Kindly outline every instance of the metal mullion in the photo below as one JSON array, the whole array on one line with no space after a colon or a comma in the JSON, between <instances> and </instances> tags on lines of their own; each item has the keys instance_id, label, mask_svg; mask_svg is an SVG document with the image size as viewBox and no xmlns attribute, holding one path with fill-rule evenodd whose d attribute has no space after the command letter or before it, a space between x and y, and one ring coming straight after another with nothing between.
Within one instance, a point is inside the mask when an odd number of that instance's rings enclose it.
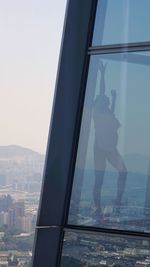
<instances>
[{"instance_id":1,"label":"metal mullion","mask_svg":"<svg viewBox=\"0 0 150 267\"><path fill-rule=\"evenodd\" d=\"M145 51L149 51L150 49L150 42L142 42L140 43L118 44L113 45L109 45L97 46L89 47L88 52L89 55L104 54L114 53L131 52Z\"/></svg>"},{"instance_id":2,"label":"metal mullion","mask_svg":"<svg viewBox=\"0 0 150 267\"><path fill-rule=\"evenodd\" d=\"M83 75L86 79L86 69L85 64L88 64L87 50L89 45L91 28L91 12L93 12L94 4L96 0L88 0L84 1L76 0L68 0L67 11L63 36L56 85L55 95L47 149L47 155L45 164L44 179L36 228L36 233L33 254L32 267L40 267L44 264L45 267L49 266L54 267L59 266L59 262L61 254L63 235L63 227L66 222L68 209L70 202L70 196L68 192L71 192L72 186L72 171L75 151L76 127L78 117L82 114L78 114L79 104L81 102L81 86L84 86Z\"/></svg>"},{"instance_id":3,"label":"metal mullion","mask_svg":"<svg viewBox=\"0 0 150 267\"><path fill-rule=\"evenodd\" d=\"M87 44L85 56L84 64L80 89L80 97L79 101L78 108L75 125L74 141L74 145L72 149L72 157L70 161L70 167L69 176L72 178L68 184L68 188L71 188L71 191L67 189L66 191L67 191L66 195L67 203L64 211L65 217L65 223L67 224L68 219L69 215L69 211L72 193L73 184L74 178L75 167L77 154L79 140L80 132L82 117L83 110L84 106L84 101L85 97L87 80L89 67L90 61L90 56L89 58L87 51L88 51L88 47L92 42L92 38L94 29L95 13L96 15L97 0L94 0L92 5L91 14L89 25L89 30L87 38Z\"/></svg>"},{"instance_id":4,"label":"metal mullion","mask_svg":"<svg viewBox=\"0 0 150 267\"><path fill-rule=\"evenodd\" d=\"M64 231L74 230L79 231L85 231L93 233L95 232L96 233L104 233L116 235L129 236L133 237L137 237L150 238L150 233L146 232L131 231L127 230L112 229L108 228L101 228L92 226L76 225L69 225L68 223L68 225L64 227Z\"/></svg>"}]
</instances>

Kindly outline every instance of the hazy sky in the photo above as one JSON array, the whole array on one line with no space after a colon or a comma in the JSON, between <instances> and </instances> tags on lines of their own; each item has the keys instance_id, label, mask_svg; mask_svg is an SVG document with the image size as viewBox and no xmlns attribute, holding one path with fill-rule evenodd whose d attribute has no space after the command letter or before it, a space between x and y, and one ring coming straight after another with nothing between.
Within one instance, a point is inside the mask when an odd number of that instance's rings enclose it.
<instances>
[{"instance_id":1,"label":"hazy sky","mask_svg":"<svg viewBox=\"0 0 150 267\"><path fill-rule=\"evenodd\" d=\"M63 25L66 4L66 0L0 0L0 84L0 128L1 130L0 145L6 145L13 144L20 145L31 148L35 150L44 153L46 147L54 89L59 52Z\"/></svg>"}]
</instances>

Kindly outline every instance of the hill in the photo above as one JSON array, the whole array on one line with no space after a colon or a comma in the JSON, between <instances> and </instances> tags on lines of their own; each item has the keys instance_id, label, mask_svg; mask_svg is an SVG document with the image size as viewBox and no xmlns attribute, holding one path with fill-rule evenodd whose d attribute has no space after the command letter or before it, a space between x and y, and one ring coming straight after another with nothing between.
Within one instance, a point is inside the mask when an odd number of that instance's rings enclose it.
<instances>
[{"instance_id":1,"label":"hill","mask_svg":"<svg viewBox=\"0 0 150 267\"><path fill-rule=\"evenodd\" d=\"M0 146L0 159L5 159L3 158L8 159L13 158L30 157L41 157L45 156L41 154L28 148L23 147L21 146L13 145L9 145L7 146Z\"/></svg>"}]
</instances>

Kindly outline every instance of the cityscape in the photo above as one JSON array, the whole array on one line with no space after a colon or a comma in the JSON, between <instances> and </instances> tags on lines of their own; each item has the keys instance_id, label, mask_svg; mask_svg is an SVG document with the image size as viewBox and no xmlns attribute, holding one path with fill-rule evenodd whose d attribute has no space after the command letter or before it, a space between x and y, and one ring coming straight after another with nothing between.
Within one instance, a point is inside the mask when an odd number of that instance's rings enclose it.
<instances>
[{"instance_id":1,"label":"cityscape","mask_svg":"<svg viewBox=\"0 0 150 267\"><path fill-rule=\"evenodd\" d=\"M117 176L115 172L107 171L104 179L104 183L102 191L102 198L101 212L95 214L94 203L93 199L94 171L92 170L84 170L78 169L75 173L74 182L69 215L69 223L73 224L91 226L114 229L145 232L150 232L150 221L149 217L150 211L150 176L149 172L145 174L141 172L128 172L127 181L124 195L122 201L121 206L117 206L115 203L115 197L117 185ZM143 161L143 167L144 165L144 159ZM141 160L142 156L139 159Z\"/></svg>"},{"instance_id":2,"label":"cityscape","mask_svg":"<svg viewBox=\"0 0 150 267\"><path fill-rule=\"evenodd\" d=\"M12 145L14 146L0 146L0 267L27 267L31 266L31 261L34 236L40 193L45 156L34 151L23 147ZM90 171L86 173L86 186L80 182L76 187L76 191L73 195L69 218L69 223L106 228L122 229L135 231L137 230L150 232L149 213L149 202L145 202L145 198L146 188L149 184L149 176L133 176L126 189L126 194L124 198L124 204L121 208L120 214L115 214L111 200L115 190L114 185L114 178L112 174L110 179L110 173L107 173L107 179L104 186L103 195L103 216L97 219L93 215L92 197L91 190L94 177L93 178ZM82 267L92 267L101 266L118 267L131 266L135 267L150 266L150 245L149 240L124 237L119 237L111 235L84 233L71 232L67 231L65 235L63 247L63 254L61 266ZM77 200L80 191L81 199ZM142 188L141 180L145 181ZM144 209L146 204L146 214ZM109 182L109 191L107 182ZM149 193L146 198L149 197Z\"/></svg>"},{"instance_id":3,"label":"cityscape","mask_svg":"<svg viewBox=\"0 0 150 267\"><path fill-rule=\"evenodd\" d=\"M127 237L105 234L96 234L89 232L85 232L68 231L65 235L63 250L63 255L61 263L61 267L69 266L74 267L135 267L144 267L142 266L150 267L150 242L148 239L140 238L135 238Z\"/></svg>"},{"instance_id":4,"label":"cityscape","mask_svg":"<svg viewBox=\"0 0 150 267\"><path fill-rule=\"evenodd\" d=\"M24 267L29 267L31 262L34 233L39 202L40 192L44 162L45 156L29 149L13 145L11 146L0 146L0 267L7 267L11 266Z\"/></svg>"}]
</instances>

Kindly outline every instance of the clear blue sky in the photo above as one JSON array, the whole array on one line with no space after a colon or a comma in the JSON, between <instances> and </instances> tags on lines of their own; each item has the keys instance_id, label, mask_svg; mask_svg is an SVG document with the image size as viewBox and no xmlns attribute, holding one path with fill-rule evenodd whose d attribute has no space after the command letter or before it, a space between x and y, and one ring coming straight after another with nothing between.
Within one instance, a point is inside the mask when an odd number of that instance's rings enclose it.
<instances>
[{"instance_id":1,"label":"clear blue sky","mask_svg":"<svg viewBox=\"0 0 150 267\"><path fill-rule=\"evenodd\" d=\"M0 0L0 84L0 126L1 132L0 145L16 144L31 148L40 152L45 152L50 119L51 110L58 59L66 5L66 0Z\"/></svg>"}]
</instances>

